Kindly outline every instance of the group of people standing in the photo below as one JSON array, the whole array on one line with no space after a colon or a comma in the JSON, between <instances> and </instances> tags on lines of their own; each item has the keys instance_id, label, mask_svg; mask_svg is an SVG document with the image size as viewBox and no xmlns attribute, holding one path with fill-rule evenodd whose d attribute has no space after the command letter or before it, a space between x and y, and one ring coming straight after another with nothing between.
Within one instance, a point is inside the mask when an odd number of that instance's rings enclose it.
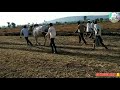
<instances>
[{"instance_id":1,"label":"group of people standing","mask_svg":"<svg viewBox=\"0 0 120 90\"><path fill-rule=\"evenodd\" d=\"M81 38L86 45L87 43L85 39L84 40L84 35L87 37L89 34L89 38L95 39L93 41L93 49L95 49L95 46L99 46L100 44L107 49L108 49L107 46L104 45L103 40L101 36L101 29L100 25L97 24L97 21L93 22L95 21L92 22L88 21L86 26L85 24L84 26L84 23L79 21L78 24L77 32L79 33L79 43L81 43Z\"/></svg>"}]
</instances>

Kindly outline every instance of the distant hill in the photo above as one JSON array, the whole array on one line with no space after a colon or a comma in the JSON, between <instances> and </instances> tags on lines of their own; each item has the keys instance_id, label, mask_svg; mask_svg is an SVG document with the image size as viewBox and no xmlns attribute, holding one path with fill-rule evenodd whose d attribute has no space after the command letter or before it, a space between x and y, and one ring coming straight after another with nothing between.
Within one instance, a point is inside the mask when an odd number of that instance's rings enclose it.
<instances>
[{"instance_id":1,"label":"distant hill","mask_svg":"<svg viewBox=\"0 0 120 90\"><path fill-rule=\"evenodd\" d=\"M65 17L56 19L49 21L46 22L51 23L49 22L53 23L60 22L62 23L67 22L74 22L75 21L84 20L84 16L69 16L71 17ZM107 15L101 15L97 16L87 16L87 19L94 20L98 18L108 19L110 17Z\"/></svg>"}]
</instances>

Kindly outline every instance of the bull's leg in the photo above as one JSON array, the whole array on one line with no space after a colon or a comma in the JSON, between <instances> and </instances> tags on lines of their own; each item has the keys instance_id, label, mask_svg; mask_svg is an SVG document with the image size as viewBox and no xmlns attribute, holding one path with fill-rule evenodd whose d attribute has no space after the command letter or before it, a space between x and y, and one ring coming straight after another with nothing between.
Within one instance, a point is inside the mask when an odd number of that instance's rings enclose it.
<instances>
[{"instance_id":1,"label":"bull's leg","mask_svg":"<svg viewBox=\"0 0 120 90\"><path fill-rule=\"evenodd\" d=\"M35 37L36 44L34 45L37 45L37 37Z\"/></svg>"},{"instance_id":2,"label":"bull's leg","mask_svg":"<svg viewBox=\"0 0 120 90\"><path fill-rule=\"evenodd\" d=\"M35 37L36 43L36 45L40 45L39 44L37 39L39 38Z\"/></svg>"},{"instance_id":3,"label":"bull's leg","mask_svg":"<svg viewBox=\"0 0 120 90\"><path fill-rule=\"evenodd\" d=\"M43 38L45 39L44 46L46 45L46 42L47 38L45 37Z\"/></svg>"},{"instance_id":4,"label":"bull's leg","mask_svg":"<svg viewBox=\"0 0 120 90\"><path fill-rule=\"evenodd\" d=\"M44 40L44 47L46 45L46 41L47 39L45 35L47 34L44 32L42 32L42 33L44 37L45 42Z\"/></svg>"}]
</instances>

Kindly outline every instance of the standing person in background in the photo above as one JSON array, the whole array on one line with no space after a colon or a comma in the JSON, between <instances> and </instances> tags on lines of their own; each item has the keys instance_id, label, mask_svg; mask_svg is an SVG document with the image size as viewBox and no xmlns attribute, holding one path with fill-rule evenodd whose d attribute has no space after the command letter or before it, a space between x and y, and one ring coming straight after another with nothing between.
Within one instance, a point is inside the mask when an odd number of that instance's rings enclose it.
<instances>
[{"instance_id":1,"label":"standing person in background","mask_svg":"<svg viewBox=\"0 0 120 90\"><path fill-rule=\"evenodd\" d=\"M92 38L93 40L94 32L94 21L92 21L91 24L91 33L89 38Z\"/></svg>"},{"instance_id":2,"label":"standing person in background","mask_svg":"<svg viewBox=\"0 0 120 90\"><path fill-rule=\"evenodd\" d=\"M95 35L95 39L93 45L94 50L95 48L95 46L99 46L100 44L104 47L106 48L104 49L109 49L104 45L103 40L101 37L101 28L97 23L97 21L95 21L94 26Z\"/></svg>"},{"instance_id":3,"label":"standing person in background","mask_svg":"<svg viewBox=\"0 0 120 90\"><path fill-rule=\"evenodd\" d=\"M57 53L56 46L54 42L56 36L56 32L55 28L54 28L52 23L50 23L49 26L50 26L46 35L45 36L45 37L49 36L50 38L50 45L52 49L52 53Z\"/></svg>"},{"instance_id":4,"label":"standing person in background","mask_svg":"<svg viewBox=\"0 0 120 90\"><path fill-rule=\"evenodd\" d=\"M90 33L91 35L91 24L89 20L88 20L87 24L86 28L87 26L86 31L86 38Z\"/></svg>"},{"instance_id":5,"label":"standing person in background","mask_svg":"<svg viewBox=\"0 0 120 90\"><path fill-rule=\"evenodd\" d=\"M26 25L24 25L22 30L21 28L20 34L20 38L23 38L21 37L23 33L25 39L27 43L27 45L29 45L33 46L33 45L28 38L29 34L29 31Z\"/></svg>"}]
</instances>

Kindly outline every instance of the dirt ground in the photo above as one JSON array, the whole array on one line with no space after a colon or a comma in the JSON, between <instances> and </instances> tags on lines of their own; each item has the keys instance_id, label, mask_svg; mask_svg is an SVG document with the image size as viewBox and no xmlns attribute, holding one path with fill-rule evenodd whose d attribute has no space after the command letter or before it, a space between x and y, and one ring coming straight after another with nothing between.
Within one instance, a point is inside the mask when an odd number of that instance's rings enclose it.
<instances>
[{"instance_id":1,"label":"dirt ground","mask_svg":"<svg viewBox=\"0 0 120 90\"><path fill-rule=\"evenodd\" d=\"M79 44L78 41L78 36L57 36L55 42L57 47L58 53L59 54L53 54L51 53L51 49L49 46L49 41L47 41L47 45L43 46L44 37L40 37L39 40L40 44L41 42L41 46L35 46L35 44L33 47L27 46L25 41L24 38L19 38L19 36L0 36L0 78L99 78L94 75L97 73L103 72L110 73L119 73L120 71L120 37L118 36L103 36L103 39L105 44L110 49L108 50L107 50L103 47L97 47L96 50L92 50L92 46L93 40L88 38L86 38L88 45L85 45L83 42ZM35 41L33 37L30 37L30 41L31 40L34 45L35 43ZM107 78L109 77L104 77Z\"/></svg>"}]
</instances>

